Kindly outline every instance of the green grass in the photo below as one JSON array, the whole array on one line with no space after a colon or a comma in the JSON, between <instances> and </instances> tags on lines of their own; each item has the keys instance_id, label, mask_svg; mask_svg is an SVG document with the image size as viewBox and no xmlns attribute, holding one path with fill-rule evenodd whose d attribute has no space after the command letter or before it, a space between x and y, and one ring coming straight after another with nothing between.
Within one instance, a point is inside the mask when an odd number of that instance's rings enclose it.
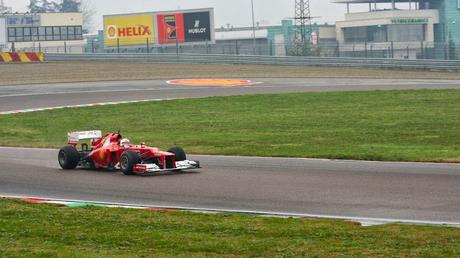
<instances>
[{"instance_id":1,"label":"green grass","mask_svg":"<svg viewBox=\"0 0 460 258\"><path fill-rule=\"evenodd\" d=\"M132 104L113 106L68 109L22 114L0 116L0 145L11 146L59 147L65 144L67 132L74 130L103 129L105 131L122 129L123 134L136 143L143 141L150 145L166 148L174 144L182 145L190 153L209 154L295 157L373 160L411 161L460 162L460 90L416 90L411 91L340 92L332 93L315 93L218 97Z\"/></svg>"},{"instance_id":2,"label":"green grass","mask_svg":"<svg viewBox=\"0 0 460 258\"><path fill-rule=\"evenodd\" d=\"M449 257L460 256L460 229L455 228L401 225L390 225L371 227L362 227L355 223L327 220L267 218L233 215L216 215L181 212L158 212L139 210L92 207L78 208L70 208L44 204L32 204L4 199L0 201L0 257L7 257L187 257L380 257Z\"/></svg>"}]
</instances>

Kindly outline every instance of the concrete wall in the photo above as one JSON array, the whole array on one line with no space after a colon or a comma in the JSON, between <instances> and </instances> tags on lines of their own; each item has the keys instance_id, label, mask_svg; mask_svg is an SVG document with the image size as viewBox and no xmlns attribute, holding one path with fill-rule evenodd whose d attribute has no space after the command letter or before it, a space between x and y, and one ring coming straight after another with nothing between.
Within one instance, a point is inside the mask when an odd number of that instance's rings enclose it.
<instances>
[{"instance_id":1,"label":"concrete wall","mask_svg":"<svg viewBox=\"0 0 460 258\"><path fill-rule=\"evenodd\" d=\"M327 26L329 27L324 26L320 26L319 29L319 33L320 39L328 39L335 40L336 38L336 27L334 26Z\"/></svg>"},{"instance_id":2,"label":"concrete wall","mask_svg":"<svg viewBox=\"0 0 460 258\"><path fill-rule=\"evenodd\" d=\"M7 44L7 40L6 23L6 19L0 17L0 50Z\"/></svg>"},{"instance_id":3,"label":"concrete wall","mask_svg":"<svg viewBox=\"0 0 460 258\"><path fill-rule=\"evenodd\" d=\"M83 22L83 17L81 13L43 13L45 14L40 14L41 20L41 26L82 26Z\"/></svg>"}]
</instances>

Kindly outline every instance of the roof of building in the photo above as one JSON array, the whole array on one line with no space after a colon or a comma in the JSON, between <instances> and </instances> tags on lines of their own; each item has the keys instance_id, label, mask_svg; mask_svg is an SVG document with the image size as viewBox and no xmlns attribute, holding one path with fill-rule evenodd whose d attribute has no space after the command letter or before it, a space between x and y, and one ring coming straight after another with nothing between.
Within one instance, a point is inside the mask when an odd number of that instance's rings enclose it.
<instances>
[{"instance_id":1,"label":"roof of building","mask_svg":"<svg viewBox=\"0 0 460 258\"><path fill-rule=\"evenodd\" d=\"M253 31L251 30L245 30L243 31L230 31L216 32L216 37L215 35L216 40L235 40L252 39L253 37ZM256 30L255 36L260 39L267 38L268 36L268 30L264 29L262 30Z\"/></svg>"}]
</instances>

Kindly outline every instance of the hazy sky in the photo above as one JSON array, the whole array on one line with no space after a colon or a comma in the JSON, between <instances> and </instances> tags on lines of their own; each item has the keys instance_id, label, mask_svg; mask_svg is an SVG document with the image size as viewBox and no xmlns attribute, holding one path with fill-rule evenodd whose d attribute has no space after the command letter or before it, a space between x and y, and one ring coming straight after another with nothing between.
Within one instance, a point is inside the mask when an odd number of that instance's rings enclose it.
<instances>
[{"instance_id":1,"label":"hazy sky","mask_svg":"<svg viewBox=\"0 0 460 258\"><path fill-rule=\"evenodd\" d=\"M214 7L216 26L220 27L229 24L236 26L249 26L251 23L251 15L250 0L171 0L164 1L138 0L131 0L127 1L119 0L86 0L97 12L94 22L98 29L102 29L102 15L109 14L171 10ZM254 0L255 6L255 14L256 20L263 24L279 24L283 18L294 16L294 0ZM311 4L312 16L321 16L314 21L321 23L326 22L333 23L337 20L342 20L346 9L345 5L331 3L330 0L311 0ZM30 2L27 0L5 0L5 5L13 7L13 11L22 12L26 10L25 6ZM355 10L365 8L365 6L354 8Z\"/></svg>"}]
</instances>

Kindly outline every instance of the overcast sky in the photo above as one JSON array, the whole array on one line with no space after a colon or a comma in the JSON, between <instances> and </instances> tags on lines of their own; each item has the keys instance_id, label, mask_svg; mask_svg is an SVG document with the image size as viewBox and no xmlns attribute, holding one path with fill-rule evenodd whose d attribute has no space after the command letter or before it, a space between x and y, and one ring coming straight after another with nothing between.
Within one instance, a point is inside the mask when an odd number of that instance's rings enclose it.
<instances>
[{"instance_id":1,"label":"overcast sky","mask_svg":"<svg viewBox=\"0 0 460 258\"><path fill-rule=\"evenodd\" d=\"M173 0L163 1L141 0L131 0L127 1L119 0L86 0L97 12L95 19L95 24L98 29L102 29L102 15L109 14L136 12L163 11L165 10L188 9L213 7L215 12L216 27L224 26L228 24L235 26L249 26L251 23L251 0ZM269 25L280 24L281 19L294 16L294 6L295 0L254 0L255 6L255 16L257 21L264 25ZM342 20L346 7L345 5L331 3L330 0L311 0L311 4L312 16L321 16L315 22L322 23L326 22L333 23L337 20ZM30 0L5 0L5 5L13 7L13 11L24 12ZM364 8L365 11L365 6L353 8L356 10Z\"/></svg>"}]
</instances>

